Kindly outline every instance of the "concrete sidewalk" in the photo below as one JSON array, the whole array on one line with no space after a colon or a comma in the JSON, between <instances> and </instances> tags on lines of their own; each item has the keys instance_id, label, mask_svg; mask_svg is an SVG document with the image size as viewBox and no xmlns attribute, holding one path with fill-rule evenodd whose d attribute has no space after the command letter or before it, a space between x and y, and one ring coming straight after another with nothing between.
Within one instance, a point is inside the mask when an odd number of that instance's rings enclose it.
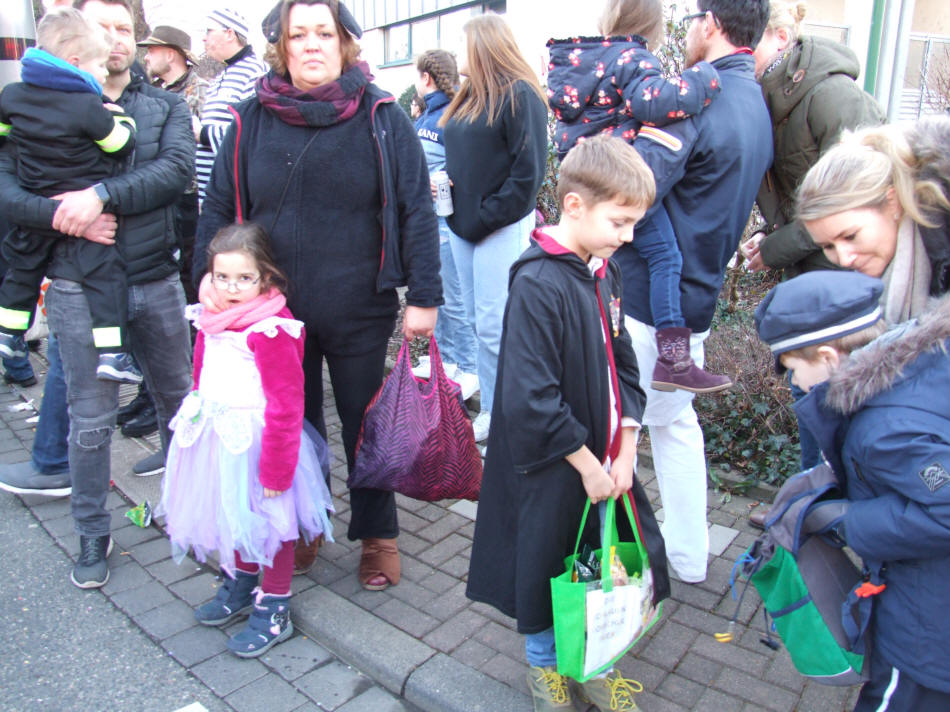
<instances>
[{"instance_id":1,"label":"concrete sidewalk","mask_svg":"<svg viewBox=\"0 0 950 712\"><path fill-rule=\"evenodd\" d=\"M117 494L110 494L119 560L114 552L112 578L102 592L162 647L235 709L266 709L391 710L526 712L532 708L526 686L523 638L514 631L512 621L491 608L464 598L476 506L468 502L425 503L398 496L403 581L383 592L363 591L356 576L360 545L344 539L349 510L340 427L331 398L327 402L328 439L335 459L332 468L337 542L324 546L311 573L294 578L293 621L300 634L257 661L237 660L224 651L224 634L194 624L191 607L212 596L218 583L209 569L189 561L178 567L170 560L168 543L156 525L144 530L130 525L123 512L129 507ZM716 712L762 710L832 712L852 709L858 689L829 687L807 682L795 671L784 648L774 652L759 641L764 621L757 592L750 588L741 607L735 643L717 643L713 634L725 631L736 606L728 582L734 563L758 535L745 521L753 501L737 496L726 502L711 490L708 499L711 551L707 581L693 586L673 582L673 597L665 603L664 617L617 666L645 686L636 703L646 712L697 710ZM117 433L113 440L113 476L117 490L133 502L159 500L160 477L134 478L130 465L156 447L154 443L126 439ZM41 395L41 385L7 394L0 385L0 463L25 460L31 438L30 411L8 411L9 404ZM30 505L35 515L71 556L78 548L66 500ZM654 474L642 463L639 475L656 506L660 498Z\"/></svg>"}]
</instances>

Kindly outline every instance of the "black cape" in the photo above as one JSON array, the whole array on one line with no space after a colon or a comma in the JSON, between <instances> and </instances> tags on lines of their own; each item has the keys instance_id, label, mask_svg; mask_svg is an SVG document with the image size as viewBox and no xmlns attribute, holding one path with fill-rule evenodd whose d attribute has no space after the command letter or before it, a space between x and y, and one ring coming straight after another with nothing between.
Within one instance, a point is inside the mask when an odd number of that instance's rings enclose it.
<instances>
[{"instance_id":1,"label":"black cape","mask_svg":"<svg viewBox=\"0 0 950 712\"><path fill-rule=\"evenodd\" d=\"M563 458L586 444L601 461L605 458L610 421L610 376L602 315L606 319L612 342L622 415L640 422L645 405L636 359L620 307L621 282L619 268L609 262L593 274L578 256L566 250L540 231L535 231L536 242L512 265L500 352L492 420L470 564L467 597L488 604L517 619L519 633L537 633L552 626L550 579L564 572L563 559L572 553L587 496L578 472ZM656 603L670 595L665 549L649 500L635 477L633 491L643 537L653 570ZM599 515L593 507L581 540L599 548ZM632 532L625 516L617 516L621 540L632 541Z\"/></svg>"}]
</instances>

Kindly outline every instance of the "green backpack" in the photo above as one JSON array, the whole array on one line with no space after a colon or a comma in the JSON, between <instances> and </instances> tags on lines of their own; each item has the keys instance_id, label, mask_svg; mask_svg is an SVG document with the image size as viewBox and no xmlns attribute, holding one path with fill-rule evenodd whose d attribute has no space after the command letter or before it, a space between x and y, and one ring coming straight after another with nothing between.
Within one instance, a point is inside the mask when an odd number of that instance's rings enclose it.
<instances>
[{"instance_id":1,"label":"green backpack","mask_svg":"<svg viewBox=\"0 0 950 712\"><path fill-rule=\"evenodd\" d=\"M767 637L761 642L777 648L769 634L770 628L778 632L800 674L823 684L845 686L863 683L870 677L867 661L870 652L868 632L872 596L884 588L873 584L868 570L860 571L838 542L828 535L827 522L832 519L831 513L819 504L820 500L841 497L837 478L829 465L823 463L788 480L778 493L766 523L766 531L736 563L743 577L752 583L760 594L765 608ZM719 640L731 640L731 634L727 634Z\"/></svg>"}]
</instances>

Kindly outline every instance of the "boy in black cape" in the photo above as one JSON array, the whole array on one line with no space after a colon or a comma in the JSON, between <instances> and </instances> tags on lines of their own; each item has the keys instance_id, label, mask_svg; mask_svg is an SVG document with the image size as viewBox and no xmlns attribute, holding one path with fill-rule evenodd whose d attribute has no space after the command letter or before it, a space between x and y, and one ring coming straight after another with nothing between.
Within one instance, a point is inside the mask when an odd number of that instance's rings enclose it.
<instances>
[{"instance_id":1,"label":"boy in black cape","mask_svg":"<svg viewBox=\"0 0 950 712\"><path fill-rule=\"evenodd\" d=\"M631 492L654 576L654 604L669 596L665 549L649 501L635 477L637 438L645 402L634 351L624 326L619 269L608 259L621 244L633 240L633 227L653 201L655 190L652 172L633 148L621 139L600 135L577 144L561 164L558 192L562 213L560 224L536 229L531 246L512 266L499 360L498 376L467 589L468 597L491 605L517 620L518 632L525 634L528 680L536 710L572 709L567 679L556 672L550 579L564 572L564 557L571 555L587 497L596 503ZM580 693L602 709L609 709L611 697L625 701L620 709L634 709L632 682L614 672L584 682ZM600 508L593 506L581 542L600 548ZM626 517L618 517L621 540L633 540Z\"/></svg>"}]
</instances>

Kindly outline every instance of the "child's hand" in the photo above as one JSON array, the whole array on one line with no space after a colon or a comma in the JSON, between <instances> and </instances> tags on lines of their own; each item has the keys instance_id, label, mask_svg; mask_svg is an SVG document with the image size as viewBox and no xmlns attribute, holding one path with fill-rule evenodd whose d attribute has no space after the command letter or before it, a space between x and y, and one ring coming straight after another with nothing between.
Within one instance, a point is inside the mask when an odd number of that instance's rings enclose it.
<instances>
[{"instance_id":1,"label":"child's hand","mask_svg":"<svg viewBox=\"0 0 950 712\"><path fill-rule=\"evenodd\" d=\"M611 464L610 475L614 485L610 495L615 500L631 489L633 481L635 466L634 458L621 453Z\"/></svg>"},{"instance_id":2,"label":"child's hand","mask_svg":"<svg viewBox=\"0 0 950 712\"><path fill-rule=\"evenodd\" d=\"M576 451L564 457L570 465L580 474L585 491L594 504L607 499L611 494L614 484L613 480L603 467L600 461L585 444Z\"/></svg>"},{"instance_id":3,"label":"child's hand","mask_svg":"<svg viewBox=\"0 0 950 712\"><path fill-rule=\"evenodd\" d=\"M264 487L263 491L264 497L267 498L272 498L281 495L285 491L279 490L275 490Z\"/></svg>"},{"instance_id":4,"label":"child's hand","mask_svg":"<svg viewBox=\"0 0 950 712\"><path fill-rule=\"evenodd\" d=\"M614 486L613 478L604 470L602 466L598 463L596 468L592 468L581 473L582 481L585 490L592 503L597 503L611 497Z\"/></svg>"},{"instance_id":5,"label":"child's hand","mask_svg":"<svg viewBox=\"0 0 950 712\"><path fill-rule=\"evenodd\" d=\"M610 496L615 500L629 490L632 486L637 464L637 447L639 436L639 426L625 425L621 431L621 443L618 454L611 462L610 473L614 486Z\"/></svg>"}]
</instances>

